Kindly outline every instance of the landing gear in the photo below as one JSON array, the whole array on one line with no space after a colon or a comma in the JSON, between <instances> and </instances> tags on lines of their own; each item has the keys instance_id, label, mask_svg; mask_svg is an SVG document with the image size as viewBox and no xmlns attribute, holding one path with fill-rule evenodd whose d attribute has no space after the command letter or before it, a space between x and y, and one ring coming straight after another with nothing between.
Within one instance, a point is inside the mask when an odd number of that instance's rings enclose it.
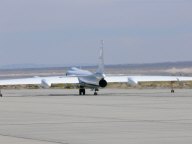
<instances>
[{"instance_id":1,"label":"landing gear","mask_svg":"<svg viewBox=\"0 0 192 144\"><path fill-rule=\"evenodd\" d=\"M3 96L1 90L0 91L0 97L2 97Z\"/></svg>"},{"instance_id":2,"label":"landing gear","mask_svg":"<svg viewBox=\"0 0 192 144\"><path fill-rule=\"evenodd\" d=\"M98 87L97 89L96 87L94 94L94 95L98 95L97 91L99 91Z\"/></svg>"},{"instance_id":3,"label":"landing gear","mask_svg":"<svg viewBox=\"0 0 192 144\"><path fill-rule=\"evenodd\" d=\"M85 88L84 87L80 87L79 90L79 95L85 95ZM94 90L94 95L98 95L98 93L96 93L100 90L97 88L91 90Z\"/></svg>"},{"instance_id":4,"label":"landing gear","mask_svg":"<svg viewBox=\"0 0 192 144\"><path fill-rule=\"evenodd\" d=\"M173 87L173 83L175 82L171 81L171 93L174 93L175 92Z\"/></svg>"},{"instance_id":5,"label":"landing gear","mask_svg":"<svg viewBox=\"0 0 192 144\"><path fill-rule=\"evenodd\" d=\"M79 95L85 95L85 88L80 88L79 91Z\"/></svg>"}]
</instances>

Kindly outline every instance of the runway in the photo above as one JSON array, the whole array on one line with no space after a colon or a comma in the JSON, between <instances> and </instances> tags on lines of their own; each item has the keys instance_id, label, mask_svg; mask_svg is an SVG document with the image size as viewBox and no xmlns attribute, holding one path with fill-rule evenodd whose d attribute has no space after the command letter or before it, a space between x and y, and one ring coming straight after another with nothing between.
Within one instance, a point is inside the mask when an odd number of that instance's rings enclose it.
<instances>
[{"instance_id":1,"label":"runway","mask_svg":"<svg viewBox=\"0 0 192 144\"><path fill-rule=\"evenodd\" d=\"M78 96L78 90L36 89L38 90L2 90L4 97L0 98L0 142L6 144L109 144L171 144L192 143L192 90L188 89L176 90L176 93L171 94L169 89L149 89L145 90L139 89L101 89L98 96L94 96L92 91L87 90L87 96Z\"/></svg>"}]
</instances>

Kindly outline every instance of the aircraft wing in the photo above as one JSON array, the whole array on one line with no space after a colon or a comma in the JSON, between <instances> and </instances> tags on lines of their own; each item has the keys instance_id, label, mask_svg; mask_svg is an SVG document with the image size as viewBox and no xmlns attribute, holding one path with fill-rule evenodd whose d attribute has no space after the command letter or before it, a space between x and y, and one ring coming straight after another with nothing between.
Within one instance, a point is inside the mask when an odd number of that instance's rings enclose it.
<instances>
[{"instance_id":1,"label":"aircraft wing","mask_svg":"<svg viewBox=\"0 0 192 144\"><path fill-rule=\"evenodd\" d=\"M166 81L170 82L183 81L192 81L192 77L175 76L174 76L106 76L105 78L108 83L122 83L137 84L140 82L160 82L165 81L166 83Z\"/></svg>"},{"instance_id":2,"label":"aircraft wing","mask_svg":"<svg viewBox=\"0 0 192 144\"><path fill-rule=\"evenodd\" d=\"M0 80L0 85L31 85L29 84L36 85L40 85L46 88L50 87L52 83L53 84L79 84L79 80L78 77L64 76L56 76L52 77L40 77L26 78L16 79ZM158 82L165 81L171 82L184 81L192 81L192 77L173 76L131 76L113 75L114 76L109 75L105 77L105 80L109 83L122 83L137 84L140 82Z\"/></svg>"},{"instance_id":3,"label":"aircraft wing","mask_svg":"<svg viewBox=\"0 0 192 144\"><path fill-rule=\"evenodd\" d=\"M79 82L78 78L77 77L73 77L59 76L55 76L53 77L40 77L26 78L16 79L0 80L0 85L30 85L28 84L36 85L40 85L46 87L50 87L52 83L53 84L57 84L61 83L68 84L78 84Z\"/></svg>"}]
</instances>

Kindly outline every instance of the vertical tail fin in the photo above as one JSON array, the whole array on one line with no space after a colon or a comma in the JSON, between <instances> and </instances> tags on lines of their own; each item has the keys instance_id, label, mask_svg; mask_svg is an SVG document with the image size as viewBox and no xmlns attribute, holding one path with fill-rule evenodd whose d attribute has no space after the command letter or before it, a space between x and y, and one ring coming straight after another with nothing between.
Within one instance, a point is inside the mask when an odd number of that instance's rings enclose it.
<instances>
[{"instance_id":1,"label":"vertical tail fin","mask_svg":"<svg viewBox=\"0 0 192 144\"><path fill-rule=\"evenodd\" d=\"M99 62L98 66L97 73L103 74L104 72L104 52L103 48L104 42L105 41L101 40L101 45L99 55Z\"/></svg>"}]
</instances>

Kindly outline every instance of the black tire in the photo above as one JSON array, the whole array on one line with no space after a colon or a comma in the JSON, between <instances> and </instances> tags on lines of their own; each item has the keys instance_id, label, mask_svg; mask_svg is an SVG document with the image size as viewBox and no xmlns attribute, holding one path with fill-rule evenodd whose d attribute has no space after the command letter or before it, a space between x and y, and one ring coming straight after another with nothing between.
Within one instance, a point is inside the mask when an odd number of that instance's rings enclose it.
<instances>
[{"instance_id":1,"label":"black tire","mask_svg":"<svg viewBox=\"0 0 192 144\"><path fill-rule=\"evenodd\" d=\"M83 89L79 89L79 95L85 95L85 89L81 88Z\"/></svg>"},{"instance_id":2,"label":"black tire","mask_svg":"<svg viewBox=\"0 0 192 144\"><path fill-rule=\"evenodd\" d=\"M85 89L82 89L82 92L84 96L85 94Z\"/></svg>"},{"instance_id":3,"label":"black tire","mask_svg":"<svg viewBox=\"0 0 192 144\"><path fill-rule=\"evenodd\" d=\"M79 95L81 95L81 89L79 89Z\"/></svg>"}]
</instances>

